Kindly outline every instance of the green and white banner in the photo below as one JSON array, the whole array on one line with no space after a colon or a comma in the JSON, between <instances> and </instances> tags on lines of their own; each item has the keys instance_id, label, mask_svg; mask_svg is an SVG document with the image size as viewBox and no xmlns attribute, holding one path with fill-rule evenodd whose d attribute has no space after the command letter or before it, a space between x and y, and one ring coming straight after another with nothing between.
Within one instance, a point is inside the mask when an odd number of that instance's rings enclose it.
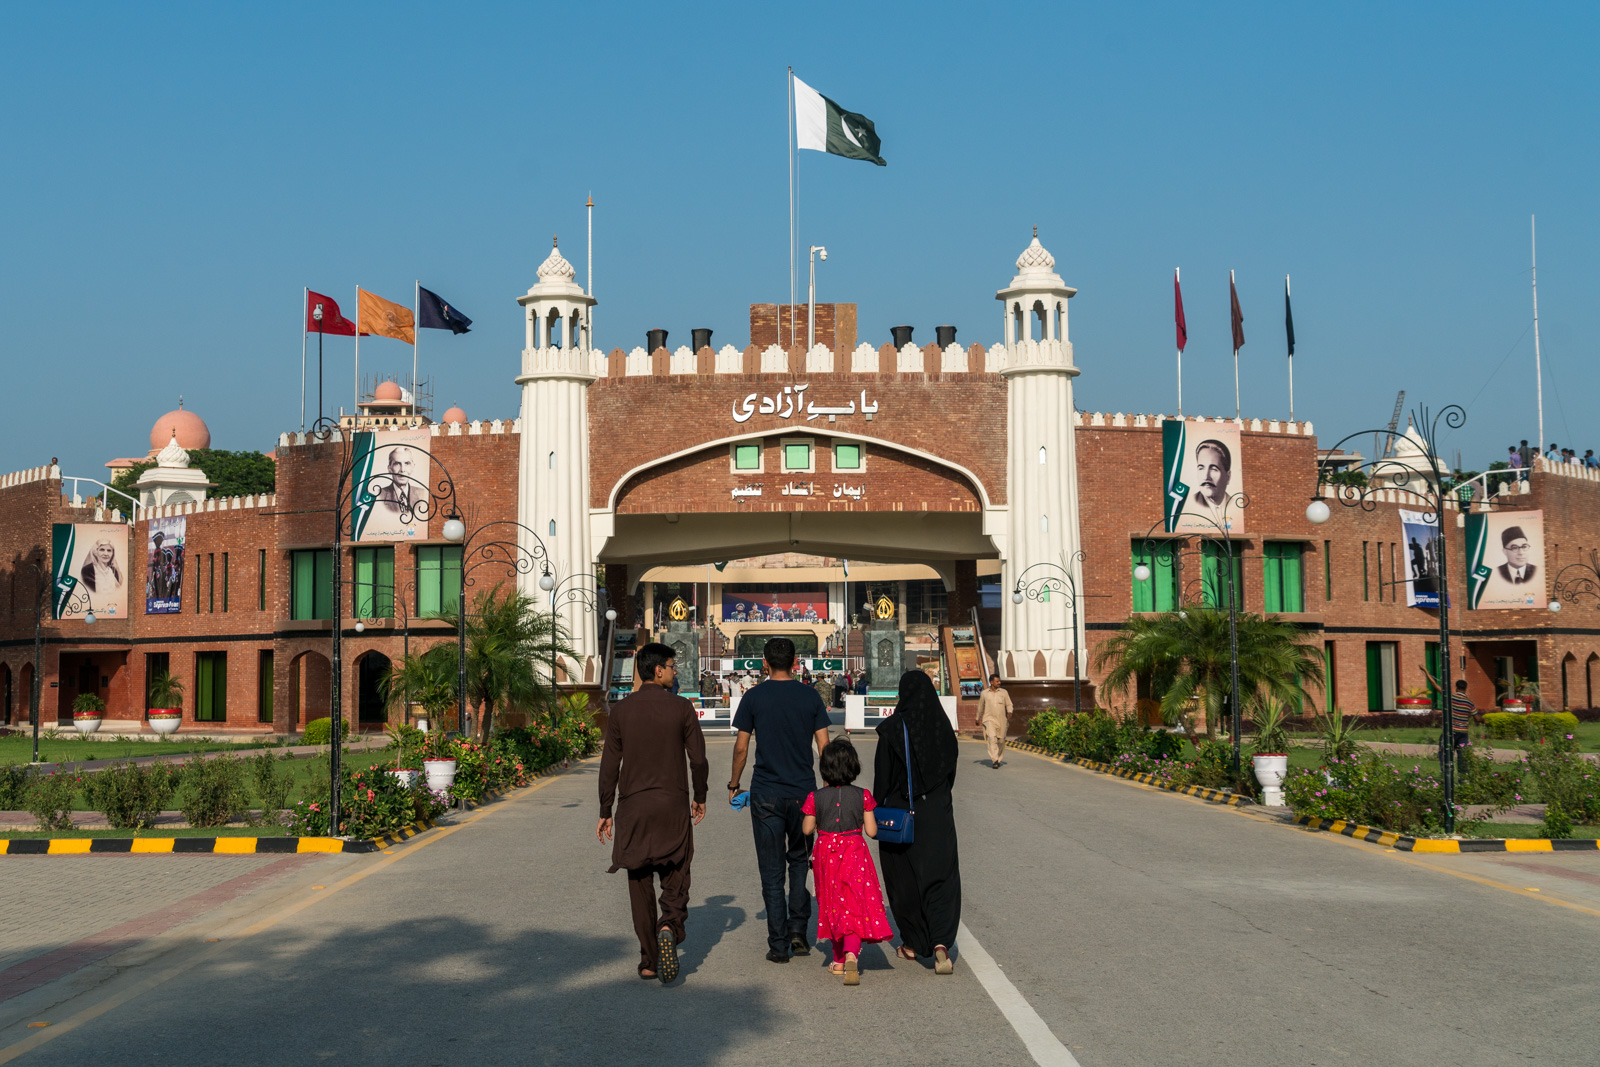
<instances>
[{"instance_id":1,"label":"green and white banner","mask_svg":"<svg viewBox=\"0 0 1600 1067\"><path fill-rule=\"evenodd\" d=\"M1466 563L1469 609L1478 609L1487 588L1488 581L1493 572L1485 561L1488 532L1488 513L1469 512L1465 517Z\"/></svg>"},{"instance_id":2,"label":"green and white banner","mask_svg":"<svg viewBox=\"0 0 1600 1067\"><path fill-rule=\"evenodd\" d=\"M52 616L56 620L63 618L63 612L71 600L78 582L71 572L76 547L76 531L74 525L57 523L53 527L52 561L53 565Z\"/></svg>"},{"instance_id":3,"label":"green and white banner","mask_svg":"<svg viewBox=\"0 0 1600 1067\"><path fill-rule=\"evenodd\" d=\"M879 153L881 143L873 122L862 115L844 110L832 100L823 96L798 78L792 76L797 147L869 161L881 166L887 165Z\"/></svg>"},{"instance_id":4,"label":"green and white banner","mask_svg":"<svg viewBox=\"0 0 1600 1067\"><path fill-rule=\"evenodd\" d=\"M1186 422L1181 420L1164 420L1163 427L1164 513L1166 533L1175 532L1190 492L1190 487L1182 480L1183 468L1187 453Z\"/></svg>"},{"instance_id":5,"label":"green and white banner","mask_svg":"<svg viewBox=\"0 0 1600 1067\"><path fill-rule=\"evenodd\" d=\"M1544 574L1545 550L1542 510L1516 512L1469 512L1465 518L1468 607L1474 610L1542 608L1546 602Z\"/></svg>"},{"instance_id":6,"label":"green and white banner","mask_svg":"<svg viewBox=\"0 0 1600 1067\"><path fill-rule=\"evenodd\" d=\"M431 435L427 428L359 432L353 435L353 455L350 538L354 541L400 541L426 536L430 509Z\"/></svg>"},{"instance_id":7,"label":"green and white banner","mask_svg":"<svg viewBox=\"0 0 1600 1067\"><path fill-rule=\"evenodd\" d=\"M1237 535L1245 532L1243 472L1241 462L1241 432L1236 422L1163 421L1164 516L1166 533L1192 532L1211 537L1225 533Z\"/></svg>"}]
</instances>

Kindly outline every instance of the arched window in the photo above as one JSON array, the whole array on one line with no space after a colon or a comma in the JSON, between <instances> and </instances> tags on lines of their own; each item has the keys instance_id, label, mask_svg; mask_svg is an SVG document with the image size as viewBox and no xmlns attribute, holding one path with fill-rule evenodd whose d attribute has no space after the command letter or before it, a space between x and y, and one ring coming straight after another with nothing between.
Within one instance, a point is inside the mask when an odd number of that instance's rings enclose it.
<instances>
[{"instance_id":1,"label":"arched window","mask_svg":"<svg viewBox=\"0 0 1600 1067\"><path fill-rule=\"evenodd\" d=\"M556 465L556 452L550 451L548 458L548 468L554 470Z\"/></svg>"},{"instance_id":2,"label":"arched window","mask_svg":"<svg viewBox=\"0 0 1600 1067\"><path fill-rule=\"evenodd\" d=\"M562 321L559 311L551 308L547 320L547 346L561 348L563 344L561 335L562 331Z\"/></svg>"},{"instance_id":3,"label":"arched window","mask_svg":"<svg viewBox=\"0 0 1600 1067\"><path fill-rule=\"evenodd\" d=\"M1038 451L1038 461L1040 465L1045 465L1047 462L1047 449L1043 446L1041 446Z\"/></svg>"},{"instance_id":4,"label":"arched window","mask_svg":"<svg viewBox=\"0 0 1600 1067\"><path fill-rule=\"evenodd\" d=\"M549 521L549 536L554 537L556 536L556 523L553 519Z\"/></svg>"},{"instance_id":5,"label":"arched window","mask_svg":"<svg viewBox=\"0 0 1600 1067\"><path fill-rule=\"evenodd\" d=\"M1035 301L1029 323L1029 335L1032 340L1041 341L1047 339L1047 313L1042 301Z\"/></svg>"}]
</instances>

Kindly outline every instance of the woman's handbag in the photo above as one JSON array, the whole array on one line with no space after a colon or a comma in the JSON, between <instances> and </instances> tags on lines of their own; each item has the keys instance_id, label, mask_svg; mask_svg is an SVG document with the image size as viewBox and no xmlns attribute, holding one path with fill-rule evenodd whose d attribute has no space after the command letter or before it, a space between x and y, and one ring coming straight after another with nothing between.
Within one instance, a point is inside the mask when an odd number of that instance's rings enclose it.
<instances>
[{"instance_id":1,"label":"woman's handbag","mask_svg":"<svg viewBox=\"0 0 1600 1067\"><path fill-rule=\"evenodd\" d=\"M873 812L878 828L877 840L881 843L910 844L914 842L914 807L908 809L884 807L880 805ZM905 745L905 756L907 776L907 792L908 802L915 805L911 766L912 758L910 750L908 729L903 721L902 726Z\"/></svg>"}]
</instances>

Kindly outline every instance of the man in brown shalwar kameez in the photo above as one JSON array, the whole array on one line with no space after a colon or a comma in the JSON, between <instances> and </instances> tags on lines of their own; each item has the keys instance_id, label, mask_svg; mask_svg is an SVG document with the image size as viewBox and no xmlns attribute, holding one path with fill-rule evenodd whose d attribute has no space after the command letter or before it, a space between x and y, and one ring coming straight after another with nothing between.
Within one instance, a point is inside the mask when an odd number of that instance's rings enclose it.
<instances>
[{"instance_id":1,"label":"man in brown shalwar kameez","mask_svg":"<svg viewBox=\"0 0 1600 1067\"><path fill-rule=\"evenodd\" d=\"M640 649L635 660L642 686L611 709L606 729L599 781L600 817L596 835L602 843L614 837L612 872L626 868L634 927L641 946L640 977L671 982L679 972L676 945L684 941L693 851L692 821L697 824L705 817L708 771L704 740L692 703L669 692L676 672L672 647L651 642ZM659 914L654 883L660 879ZM689 772L693 774L693 801L689 792ZM613 796L619 799L613 821Z\"/></svg>"}]
</instances>

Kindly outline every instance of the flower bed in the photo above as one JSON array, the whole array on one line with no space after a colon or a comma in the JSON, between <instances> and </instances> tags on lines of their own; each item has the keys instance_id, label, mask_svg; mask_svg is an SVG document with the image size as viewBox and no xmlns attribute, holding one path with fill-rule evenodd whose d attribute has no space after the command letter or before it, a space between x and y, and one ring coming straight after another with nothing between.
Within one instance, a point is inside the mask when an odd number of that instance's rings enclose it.
<instances>
[{"instance_id":1,"label":"flower bed","mask_svg":"<svg viewBox=\"0 0 1600 1067\"><path fill-rule=\"evenodd\" d=\"M1027 741L1053 754L1082 758L1107 764L1119 770L1148 774L1173 785L1190 785L1223 789L1254 795L1255 785L1246 771L1244 782L1233 780L1231 744L1221 740L1202 741L1197 748L1185 744L1181 736L1147 726L1134 718L1118 719L1102 709L1079 713L1063 714L1052 708L1035 715L1028 724Z\"/></svg>"}]
</instances>

